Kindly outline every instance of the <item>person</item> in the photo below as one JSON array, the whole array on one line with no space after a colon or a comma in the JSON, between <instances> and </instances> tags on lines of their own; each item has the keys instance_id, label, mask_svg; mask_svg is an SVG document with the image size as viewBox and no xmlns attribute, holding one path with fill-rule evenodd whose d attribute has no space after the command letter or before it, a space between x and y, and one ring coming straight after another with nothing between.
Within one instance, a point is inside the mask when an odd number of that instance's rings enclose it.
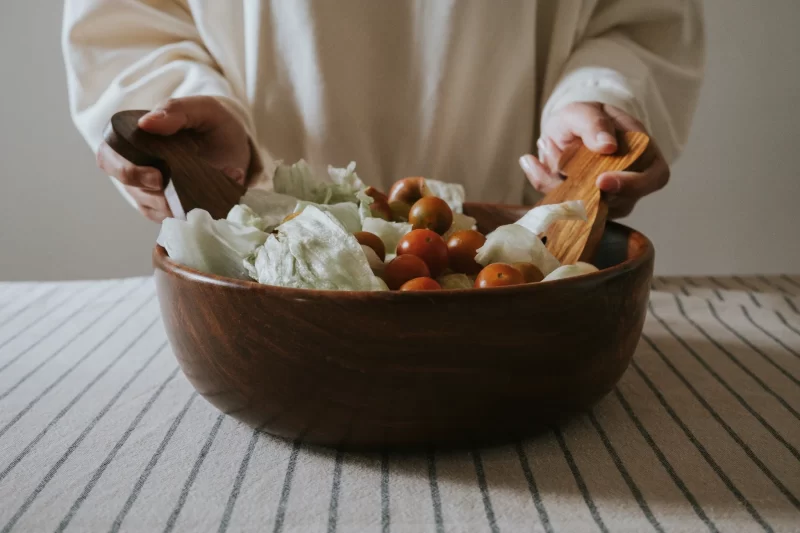
<instances>
[{"instance_id":1,"label":"person","mask_svg":"<svg viewBox=\"0 0 800 533\"><path fill-rule=\"evenodd\" d=\"M268 187L276 163L306 159L315 171L356 161L358 173L366 183L386 190L397 178L420 175L463 184L471 201L526 204L559 184L558 159L566 145L578 139L595 152L611 153L616 149L615 130L648 132L653 142L646 162L634 171L601 174L596 184L609 195L610 217L627 216L638 200L666 185L671 165L685 147L704 71L705 39L701 0L334 0L125 0L66 0L62 36L71 115L77 128L96 153L98 165L147 218L159 222L170 215L158 169L134 166L103 143L103 133L113 113L125 109L150 109L139 127L166 136L189 127L200 134L202 153L209 163L249 187Z\"/></svg>"}]
</instances>

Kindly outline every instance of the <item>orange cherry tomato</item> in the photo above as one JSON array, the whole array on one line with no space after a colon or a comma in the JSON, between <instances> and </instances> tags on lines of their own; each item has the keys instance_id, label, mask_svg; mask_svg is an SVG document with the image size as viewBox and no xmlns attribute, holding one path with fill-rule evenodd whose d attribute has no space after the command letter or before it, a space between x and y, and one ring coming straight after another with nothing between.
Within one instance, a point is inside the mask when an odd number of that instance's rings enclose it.
<instances>
[{"instance_id":1,"label":"orange cherry tomato","mask_svg":"<svg viewBox=\"0 0 800 533\"><path fill-rule=\"evenodd\" d=\"M484 267L475 261L477 250L483 246L486 240L486 236L475 230L464 230L453 233L447 241L450 268L456 272L471 275L478 274Z\"/></svg>"},{"instance_id":2,"label":"orange cherry tomato","mask_svg":"<svg viewBox=\"0 0 800 533\"><path fill-rule=\"evenodd\" d=\"M416 201L425 196L430 196L431 193L423 177L409 177L396 181L389 190L388 199L390 205L394 202L402 202L408 205L413 205Z\"/></svg>"},{"instance_id":3,"label":"orange cherry tomato","mask_svg":"<svg viewBox=\"0 0 800 533\"><path fill-rule=\"evenodd\" d=\"M397 248L397 252L398 256L407 255L413 255L422 259L429 269L432 277L437 277L448 267L448 255L447 246L441 236L431 230L425 229L417 229L411 231L400 239Z\"/></svg>"},{"instance_id":4,"label":"orange cherry tomato","mask_svg":"<svg viewBox=\"0 0 800 533\"><path fill-rule=\"evenodd\" d=\"M450 227L453 221L453 214L448 204L440 198L433 196L426 196L416 201L412 206L409 213L408 218L414 229L429 229L441 235L445 233Z\"/></svg>"},{"instance_id":5,"label":"orange cherry tomato","mask_svg":"<svg viewBox=\"0 0 800 533\"><path fill-rule=\"evenodd\" d=\"M433 279L428 277L419 277L408 281L401 286L399 290L402 291L420 291L441 290L440 284Z\"/></svg>"},{"instance_id":6,"label":"orange cherry tomato","mask_svg":"<svg viewBox=\"0 0 800 533\"><path fill-rule=\"evenodd\" d=\"M359 243L359 244L367 246L373 249L381 261L385 261L385 246L382 240L376 235L370 232L361 231L353 234Z\"/></svg>"},{"instance_id":7,"label":"orange cherry tomato","mask_svg":"<svg viewBox=\"0 0 800 533\"><path fill-rule=\"evenodd\" d=\"M413 255L399 255L387 264L383 273L383 279L391 290L397 290L406 282L416 278L425 277L430 277L430 272L424 261L418 257Z\"/></svg>"},{"instance_id":8,"label":"orange cherry tomato","mask_svg":"<svg viewBox=\"0 0 800 533\"><path fill-rule=\"evenodd\" d=\"M499 263L495 263L487 266L479 273L475 281L475 288L499 287L516 285L525 283L521 272L509 264Z\"/></svg>"},{"instance_id":9,"label":"orange cherry tomato","mask_svg":"<svg viewBox=\"0 0 800 533\"><path fill-rule=\"evenodd\" d=\"M522 273L525 283L534 283L542 281L545 276L537 266L529 262L518 262L511 265Z\"/></svg>"}]
</instances>

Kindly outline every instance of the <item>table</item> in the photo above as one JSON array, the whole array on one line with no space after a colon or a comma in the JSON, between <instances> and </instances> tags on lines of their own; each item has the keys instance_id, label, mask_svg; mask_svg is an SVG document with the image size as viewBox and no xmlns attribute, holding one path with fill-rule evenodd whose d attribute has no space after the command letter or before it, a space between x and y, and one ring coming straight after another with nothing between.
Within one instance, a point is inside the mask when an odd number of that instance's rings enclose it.
<instances>
[{"instance_id":1,"label":"table","mask_svg":"<svg viewBox=\"0 0 800 533\"><path fill-rule=\"evenodd\" d=\"M357 455L288 442L258 433L215 410L195 393L178 369L164 334L151 278L49 283L0 283L0 531L67 531L480 532L800 531L800 275L741 278L656 278L643 337L633 361L617 388L588 413L538 438L497 448L451 453Z\"/></svg>"}]
</instances>

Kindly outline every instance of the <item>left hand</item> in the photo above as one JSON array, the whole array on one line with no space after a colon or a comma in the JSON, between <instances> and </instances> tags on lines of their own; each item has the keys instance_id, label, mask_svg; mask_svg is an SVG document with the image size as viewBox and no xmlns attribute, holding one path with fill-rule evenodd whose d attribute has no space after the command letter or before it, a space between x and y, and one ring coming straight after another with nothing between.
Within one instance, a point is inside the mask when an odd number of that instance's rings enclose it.
<instances>
[{"instance_id":1,"label":"left hand","mask_svg":"<svg viewBox=\"0 0 800 533\"><path fill-rule=\"evenodd\" d=\"M615 130L645 132L643 125L637 120L616 107L599 103L588 103L578 102L567 105L551 116L543 127L541 137L537 143L539 159L531 155L525 155L519 161L532 186L544 195L559 185L562 179L559 173L558 162L564 149L576 140L582 141L587 148L598 153L611 154L617 150ZM609 218L620 218L630 214L639 199L664 187L670 178L669 166L651 137L650 145L640 160L630 170L602 173L597 179L597 187L608 194Z\"/></svg>"}]
</instances>

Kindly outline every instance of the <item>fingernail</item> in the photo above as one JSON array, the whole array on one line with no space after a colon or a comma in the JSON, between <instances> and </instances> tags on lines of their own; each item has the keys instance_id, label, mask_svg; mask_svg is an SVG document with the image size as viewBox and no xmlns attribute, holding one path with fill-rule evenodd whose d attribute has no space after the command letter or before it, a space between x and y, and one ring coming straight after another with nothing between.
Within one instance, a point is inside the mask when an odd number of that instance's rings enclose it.
<instances>
[{"instance_id":1,"label":"fingernail","mask_svg":"<svg viewBox=\"0 0 800 533\"><path fill-rule=\"evenodd\" d=\"M539 161L543 163L544 164L547 153L546 145L541 138L537 140L538 155Z\"/></svg>"},{"instance_id":2,"label":"fingernail","mask_svg":"<svg viewBox=\"0 0 800 533\"><path fill-rule=\"evenodd\" d=\"M603 174L596 180L596 185L602 190L609 193L615 193L619 192L621 188L621 184L620 179L616 177L611 175Z\"/></svg>"},{"instance_id":3,"label":"fingernail","mask_svg":"<svg viewBox=\"0 0 800 533\"><path fill-rule=\"evenodd\" d=\"M140 119L140 123L142 121L156 119L162 119L166 117L166 112L162 109L155 109L143 115Z\"/></svg>"},{"instance_id":4,"label":"fingernail","mask_svg":"<svg viewBox=\"0 0 800 533\"><path fill-rule=\"evenodd\" d=\"M519 158L519 164L526 174L530 175L534 175L534 168L533 163L529 160L533 156L525 155Z\"/></svg>"},{"instance_id":5,"label":"fingernail","mask_svg":"<svg viewBox=\"0 0 800 533\"><path fill-rule=\"evenodd\" d=\"M159 171L155 170L147 170L142 173L141 177L141 181L142 185L149 189L157 190L161 190L161 176Z\"/></svg>"},{"instance_id":6,"label":"fingernail","mask_svg":"<svg viewBox=\"0 0 800 533\"><path fill-rule=\"evenodd\" d=\"M245 176L245 172L241 169L230 167L232 168L227 168L223 171L229 178L238 183L243 184Z\"/></svg>"},{"instance_id":7,"label":"fingernail","mask_svg":"<svg viewBox=\"0 0 800 533\"><path fill-rule=\"evenodd\" d=\"M601 132L596 135L596 140L599 144L606 145L616 146L616 138L612 135L607 132Z\"/></svg>"}]
</instances>

